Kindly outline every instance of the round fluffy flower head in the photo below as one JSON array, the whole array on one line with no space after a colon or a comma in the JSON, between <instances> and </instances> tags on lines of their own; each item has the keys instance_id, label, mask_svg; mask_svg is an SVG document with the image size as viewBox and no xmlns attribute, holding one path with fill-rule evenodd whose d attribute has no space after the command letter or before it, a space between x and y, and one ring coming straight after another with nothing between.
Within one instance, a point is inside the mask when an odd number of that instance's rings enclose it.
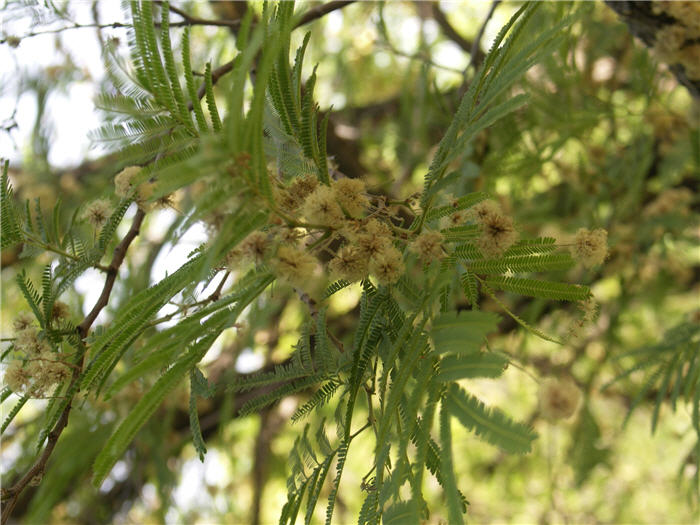
<instances>
[{"instance_id":1,"label":"round fluffy flower head","mask_svg":"<svg viewBox=\"0 0 700 525\"><path fill-rule=\"evenodd\" d=\"M418 254L422 261L429 262L433 260L437 260L442 258L444 254L442 248L443 236L438 232L425 231L418 236L411 244L410 249L417 254Z\"/></svg>"},{"instance_id":2,"label":"round fluffy flower head","mask_svg":"<svg viewBox=\"0 0 700 525\"><path fill-rule=\"evenodd\" d=\"M494 215L503 215L499 205L494 201L489 199L480 202L469 209L469 214L476 222L483 222L488 217Z\"/></svg>"},{"instance_id":3,"label":"round fluffy flower head","mask_svg":"<svg viewBox=\"0 0 700 525\"><path fill-rule=\"evenodd\" d=\"M391 246L371 259L369 267L371 273L378 279L381 284L391 284L397 281L404 272L404 265L401 253L395 247Z\"/></svg>"},{"instance_id":4,"label":"round fluffy flower head","mask_svg":"<svg viewBox=\"0 0 700 525\"><path fill-rule=\"evenodd\" d=\"M290 245L297 245L300 239L304 238L305 234L305 230L298 228L292 228L284 226L285 227L275 228L274 240L279 243Z\"/></svg>"},{"instance_id":5,"label":"round fluffy flower head","mask_svg":"<svg viewBox=\"0 0 700 525\"><path fill-rule=\"evenodd\" d=\"M82 218L91 224L93 227L98 228L102 227L108 220L112 212L111 203L106 199L98 199L89 203L83 212Z\"/></svg>"},{"instance_id":6,"label":"round fluffy flower head","mask_svg":"<svg viewBox=\"0 0 700 525\"><path fill-rule=\"evenodd\" d=\"M483 254L487 257L495 257L499 256L513 244L517 239L518 235L514 228L512 218L500 213L493 213L485 214L480 221L481 235L477 241L477 245Z\"/></svg>"},{"instance_id":7,"label":"round fluffy flower head","mask_svg":"<svg viewBox=\"0 0 700 525\"><path fill-rule=\"evenodd\" d=\"M21 360L13 360L9 365L5 371L4 378L4 383L8 386L10 390L16 393L22 392L30 383L30 376L28 370L25 369Z\"/></svg>"},{"instance_id":8,"label":"round fluffy flower head","mask_svg":"<svg viewBox=\"0 0 700 525\"><path fill-rule=\"evenodd\" d=\"M177 211L177 206L182 198L182 193L178 191L168 194L163 195L157 198L154 202L154 207L157 209L164 209L169 208L173 209Z\"/></svg>"},{"instance_id":9,"label":"round fluffy flower head","mask_svg":"<svg viewBox=\"0 0 700 525\"><path fill-rule=\"evenodd\" d=\"M365 185L363 181L358 179L343 178L333 183L332 187L336 200L340 205L351 217L356 218L361 217L369 202L365 194Z\"/></svg>"},{"instance_id":10,"label":"round fluffy flower head","mask_svg":"<svg viewBox=\"0 0 700 525\"><path fill-rule=\"evenodd\" d=\"M583 321L586 323L592 323L598 316L600 309L599 305L591 295L586 299L578 302L578 307L582 315Z\"/></svg>"},{"instance_id":11,"label":"round fluffy flower head","mask_svg":"<svg viewBox=\"0 0 700 525\"><path fill-rule=\"evenodd\" d=\"M146 201L154 195L155 183L150 181L146 181L135 187L134 179L140 172L142 168L138 166L132 166L124 169L115 176L115 194L120 197L124 198L134 196L140 208L146 211L150 211L154 205L146 205ZM135 191L137 195L132 195Z\"/></svg>"},{"instance_id":12,"label":"round fluffy flower head","mask_svg":"<svg viewBox=\"0 0 700 525\"><path fill-rule=\"evenodd\" d=\"M700 3L693 1L678 1L670 2L654 1L652 4L652 11L656 14L667 13L690 28L694 29L696 32L700 32Z\"/></svg>"},{"instance_id":13,"label":"round fluffy flower head","mask_svg":"<svg viewBox=\"0 0 700 525\"><path fill-rule=\"evenodd\" d=\"M304 202L307 197L317 188L319 184L317 178L308 175L294 178L291 183L287 188L282 187L275 189L275 200L284 211L291 212L295 212Z\"/></svg>"},{"instance_id":14,"label":"round fluffy flower head","mask_svg":"<svg viewBox=\"0 0 700 525\"><path fill-rule=\"evenodd\" d=\"M68 319L70 315L70 310L69 306L65 303L61 301L55 301L52 311L52 317L55 319Z\"/></svg>"},{"instance_id":15,"label":"round fluffy flower head","mask_svg":"<svg viewBox=\"0 0 700 525\"><path fill-rule=\"evenodd\" d=\"M18 332L15 341L15 347L19 350L24 351L27 355L32 356L38 355L45 351L49 350L50 346L46 340L39 337L39 332L37 328L31 327L19 332Z\"/></svg>"},{"instance_id":16,"label":"round fluffy flower head","mask_svg":"<svg viewBox=\"0 0 700 525\"><path fill-rule=\"evenodd\" d=\"M235 271L241 268L244 258L244 254L240 244L227 253L225 257L225 264L227 268L231 271Z\"/></svg>"},{"instance_id":17,"label":"round fluffy flower head","mask_svg":"<svg viewBox=\"0 0 700 525\"><path fill-rule=\"evenodd\" d=\"M443 224L445 228L452 227L456 227L462 225L468 217L468 213L464 210L458 210L443 219Z\"/></svg>"},{"instance_id":18,"label":"round fluffy flower head","mask_svg":"<svg viewBox=\"0 0 700 525\"><path fill-rule=\"evenodd\" d=\"M241 243L242 256L249 261L259 263L265 258L270 246L270 242L266 233L260 231L256 231L248 235Z\"/></svg>"},{"instance_id":19,"label":"round fluffy flower head","mask_svg":"<svg viewBox=\"0 0 700 525\"><path fill-rule=\"evenodd\" d=\"M316 267L316 260L313 256L306 252L296 248L285 246L280 246L277 252L277 256L274 265L276 271L280 277L294 286L299 288L303 287L312 276Z\"/></svg>"},{"instance_id":20,"label":"round fluffy flower head","mask_svg":"<svg viewBox=\"0 0 700 525\"><path fill-rule=\"evenodd\" d=\"M35 383L43 389L49 388L63 381L69 377L70 371L68 367L55 359L55 355L50 352L46 352L41 355L41 359L33 362L39 364L38 368L39 370L35 378Z\"/></svg>"},{"instance_id":21,"label":"round fluffy flower head","mask_svg":"<svg viewBox=\"0 0 700 525\"><path fill-rule=\"evenodd\" d=\"M120 197L124 198L129 196L134 188L132 181L136 175L140 172L142 168L138 166L131 166L123 169L120 173L116 175L114 180L115 184L115 194Z\"/></svg>"},{"instance_id":22,"label":"round fluffy flower head","mask_svg":"<svg viewBox=\"0 0 700 525\"><path fill-rule=\"evenodd\" d=\"M275 188L274 193L274 199L278 206L284 211L289 212L293 212L297 209L301 202L295 198L288 189L284 188Z\"/></svg>"},{"instance_id":23,"label":"round fluffy flower head","mask_svg":"<svg viewBox=\"0 0 700 525\"><path fill-rule=\"evenodd\" d=\"M320 186L310 194L306 199L302 208L302 213L310 223L337 228L343 225L343 212L336 200L333 192L329 186Z\"/></svg>"},{"instance_id":24,"label":"round fluffy flower head","mask_svg":"<svg viewBox=\"0 0 700 525\"><path fill-rule=\"evenodd\" d=\"M574 243L571 249L572 255L583 263L583 265L589 268L602 263L605 259L608 253L607 242L607 231L603 229L598 229L591 231L581 227L577 232L574 239Z\"/></svg>"},{"instance_id":25,"label":"round fluffy flower head","mask_svg":"<svg viewBox=\"0 0 700 525\"><path fill-rule=\"evenodd\" d=\"M372 258L377 256L392 247L392 236L391 231L387 225L375 219L370 219L364 227L360 228L351 240L355 243L363 255L368 258Z\"/></svg>"},{"instance_id":26,"label":"round fluffy flower head","mask_svg":"<svg viewBox=\"0 0 700 525\"><path fill-rule=\"evenodd\" d=\"M289 186L289 191L292 196L300 202L301 202L317 188L319 184L318 179L310 175L305 175L300 177L296 177Z\"/></svg>"},{"instance_id":27,"label":"round fluffy flower head","mask_svg":"<svg viewBox=\"0 0 700 525\"><path fill-rule=\"evenodd\" d=\"M19 313L13 322L13 326L14 330L18 333L31 328L34 324L35 318L30 312L24 311Z\"/></svg>"},{"instance_id":28,"label":"round fluffy flower head","mask_svg":"<svg viewBox=\"0 0 700 525\"><path fill-rule=\"evenodd\" d=\"M337 255L329 264L329 270L335 277L344 279L350 282L358 281L366 276L368 272L368 261L359 248L355 246L344 246L339 250Z\"/></svg>"},{"instance_id":29,"label":"round fluffy flower head","mask_svg":"<svg viewBox=\"0 0 700 525\"><path fill-rule=\"evenodd\" d=\"M544 417L551 419L562 419L567 418L574 414L581 398L581 392L574 382L569 378L565 379L547 378L542 383L540 387L539 394L540 409Z\"/></svg>"},{"instance_id":30,"label":"round fluffy flower head","mask_svg":"<svg viewBox=\"0 0 700 525\"><path fill-rule=\"evenodd\" d=\"M376 219L370 219L366 224L364 229L366 233L374 235L388 237L392 237L392 232L388 225Z\"/></svg>"},{"instance_id":31,"label":"round fluffy flower head","mask_svg":"<svg viewBox=\"0 0 700 525\"><path fill-rule=\"evenodd\" d=\"M151 181L146 181L139 185L137 188L136 200L138 205L142 210L147 212L152 210L157 206L157 202L147 203L146 201L152 197L154 193L156 184Z\"/></svg>"}]
</instances>

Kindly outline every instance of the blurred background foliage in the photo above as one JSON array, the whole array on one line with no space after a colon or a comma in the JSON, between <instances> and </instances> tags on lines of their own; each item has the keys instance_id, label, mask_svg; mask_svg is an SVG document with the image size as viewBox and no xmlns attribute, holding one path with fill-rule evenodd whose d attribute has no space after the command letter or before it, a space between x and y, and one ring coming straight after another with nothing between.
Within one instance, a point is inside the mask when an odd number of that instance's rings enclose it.
<instances>
[{"instance_id":1,"label":"blurred background foliage","mask_svg":"<svg viewBox=\"0 0 700 525\"><path fill-rule=\"evenodd\" d=\"M663 384L647 384L650 370L642 368L609 385L614 378L637 362L629 350L665 342L665 332L682 323L700 323L700 236L698 186L700 167L700 114L697 103L605 4L560 2L536 13L543 28L573 9L578 15L560 49L530 70L514 91L529 93L530 103L486 130L463 155L461 193L486 190L499 199L526 235L568 238L580 227L608 229L611 254L603 266L593 270L576 267L565 279L590 285L601 309L599 319L562 347L540 340L506 318L488 345L511 356L513 364L500 380L473 381L470 390L530 422L541 436L528 456L507 456L456 427L453 435L459 486L470 502L468 517L473 523L689 523L698 520L697 445L690 404L669 405ZM122 390L116 411L88 403L76 410L41 485L25 493L15 512L24 523L269 523L275 521L285 500L289 452L303 425L287 421L304 396L290 397L256 415L236 417L247 394L223 394L200 402L200 419L209 452L201 464L192 445L187 414L187 393L184 385L146 426L98 492L88 482L90 465L103 440L140 395L138 387ZM305 78L318 63L316 92L322 111L330 113L328 149L343 174L365 178L369 188L402 200L420 191L433 149L450 122L462 94L491 40L519 4L499 3L474 46L492 5L485 2L362 2L349 5L312 23ZM114 2L46 2L6 1L2 13L2 156L10 159L10 177L20 198L37 198L49 210L60 197L65 221L84 202L109 194L117 160L96 146L88 152L86 138L100 119L90 100L108 84L98 51L110 47L127 57L124 30L118 27L82 28L28 36L69 26L126 22ZM272 366L288 357L306 314L300 300L273 293L253 306L243 326L225 332L202 366L211 381ZM190 196L184 194L182 204L150 215L124 266L109 308L115 309L128 292L159 280L207 235L204 227L193 228L177 247L170 243L174 220ZM34 438L44 402L33 400L1 442L4 484L24 472L35 456ZM538 380L544 376L571 374L585 395L574 417L554 422L543 419L537 404ZM577 317L576 308L551 310L546 302L503 294L503 301L526 322L563 337ZM221 64L233 57L234 41L227 27L193 26L192 66L201 73L204 63ZM354 522L361 502L362 453L350 455L336 510L338 523ZM238 19L244 8L261 10L261 3L178 2L179 9L203 19ZM21 247L2 252L2 282L11 283L22 268L37 280L48 256L23 257ZM361 289L356 284L333 297L328 315L334 325L351 329ZM67 299L76 317L94 302L96 276L81 278ZM16 288L2 286L2 333L9 337L14 313L26 308ZM425 491L440 509L440 488L428 477ZM657 400L663 401L654 433L650 428ZM359 436L353 448L374 447L366 436ZM293 48L301 43L304 32L293 34ZM430 522L444 522L447 516L434 513ZM30 56L46 55L34 65Z\"/></svg>"}]
</instances>

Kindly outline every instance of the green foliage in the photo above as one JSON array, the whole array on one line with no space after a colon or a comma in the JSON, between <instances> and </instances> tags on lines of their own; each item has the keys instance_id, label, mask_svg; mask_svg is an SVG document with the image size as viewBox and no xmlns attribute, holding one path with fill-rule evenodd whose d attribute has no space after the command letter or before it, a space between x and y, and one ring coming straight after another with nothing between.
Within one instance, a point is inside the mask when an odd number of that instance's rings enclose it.
<instances>
[{"instance_id":1,"label":"green foliage","mask_svg":"<svg viewBox=\"0 0 700 525\"><path fill-rule=\"evenodd\" d=\"M0 183L2 250L23 246L13 285L38 324L36 334L68 372L55 382L39 417L27 426L40 451L65 414L69 422L47 467L47 480L29 506L32 520L54 520L50 507L97 496L60 492L89 472L94 487L109 487L113 467L122 459L136 481L157 485L163 522L174 481L170 459L191 442L200 461L207 463L207 450L237 449L248 419L265 413L255 444L256 460L253 488L259 501L266 475L286 478L286 502L280 511L279 523L351 520L364 524L433 522L465 523L469 503L464 462L480 454L472 439L497 448L498 458L475 469L486 485L503 463L504 454L540 452L536 440L545 408L536 409L529 393L514 401L510 381L555 373L574 376L585 397L566 453L579 487L593 478L596 467L614 465L613 448L599 444L610 433L609 422L596 411L598 370L613 362L616 376L607 386L623 399L632 390L628 415L649 405L652 434L662 427L662 406L687 406L697 441L686 457L698 467L700 435L700 328L695 320L677 324L656 344L595 358L596 348L571 336L586 321L619 346L638 280L632 269L578 268L581 246L552 231L604 226L612 231L622 214L612 205L619 196L645 220L645 234L619 233L609 257L624 260L625 243L638 242L635 254L691 246L690 215L697 198L674 197L689 207L674 238L667 208L647 204L643 192L657 143L639 134L636 112L647 90L623 102L589 98L588 115L557 115L554 106L571 107L579 70L587 67L588 85L599 72L593 58L578 66L579 27L594 8L526 3L516 7L483 58L476 55L452 91L437 85L427 32L409 59L395 111L399 123L348 127L342 120L356 110L351 78L338 112L318 103L329 98L328 68L314 26L302 36L293 33L305 20L293 2L250 4L240 20L223 22L226 38L235 33L235 47L220 42L202 54L195 17L173 25L170 2L128 2L130 62L126 65L114 49L105 50L106 83L95 104L107 115L92 137L117 155L102 172L105 182L126 165L140 168L129 183L132 197L119 199L98 229L89 225L77 203L69 219L59 201L51 207L16 196L4 161ZM331 194L355 175L362 176L362 217L343 212L337 223L317 223L305 209L313 195ZM513 210L520 239L491 254L482 241L493 233L476 213L490 198ZM621 143L600 178L593 178L579 144L608 131L620 127ZM362 251L359 276L329 280L333 263L362 244L377 223L376 253ZM662 174L650 187L686 184L674 175L700 166L697 150L690 141L671 166L654 165ZM15 380L49 358L22 351L23 335L13 334L2 357L14 365ZM348 162L337 142L343 134L359 136L357 161L372 167L345 177ZM194 230L205 232L176 270L158 271ZM76 282L96 273L102 286L99 303L85 306ZM14 396L5 388L2 401L15 403L2 424L3 434L30 400L20 387ZM394 55L409 55L391 44L387 3L380 8L378 30ZM68 443L89 431L92 440L78 461L71 460ZM608 302L600 323L595 324L594 292ZM533 87L540 76L565 94L548 85L553 102ZM71 318L58 320L59 298L71 304ZM202 428L200 421L218 420L218 434ZM438 245L421 251L418 240L432 237ZM502 387L507 403L485 398ZM528 334L568 347L553 350ZM286 418L306 425L277 430ZM295 184L310 186L303 196L291 194ZM372 4L358 4L356 13L372 13ZM348 73L338 59L338 85ZM522 337L506 333L512 326L526 329ZM358 97L374 88L371 74ZM401 269L383 274L379 263ZM525 477L529 463L518 457Z\"/></svg>"},{"instance_id":2,"label":"green foliage","mask_svg":"<svg viewBox=\"0 0 700 525\"><path fill-rule=\"evenodd\" d=\"M500 376L507 365L507 360L501 356L488 353L477 353L464 355L448 355L441 360L440 371L438 375L438 379L445 382L458 380L467 378L484 377L489 377L494 378Z\"/></svg>"},{"instance_id":3,"label":"green foliage","mask_svg":"<svg viewBox=\"0 0 700 525\"><path fill-rule=\"evenodd\" d=\"M127 417L121 423L106 443L95 460L93 468L93 485L99 486L117 461L122 455L138 431L153 414L168 393L172 391L188 372L202 357L213 341L210 336L203 339L202 343L197 344L190 348L186 355L175 363L155 384L151 390L135 405Z\"/></svg>"},{"instance_id":4,"label":"green foliage","mask_svg":"<svg viewBox=\"0 0 700 525\"><path fill-rule=\"evenodd\" d=\"M2 229L0 233L1 239L1 247L4 249L21 241L22 237L20 229L20 219L18 215L13 197L13 190L8 177L8 171L9 161L0 158L2 173L0 177L0 221Z\"/></svg>"},{"instance_id":5,"label":"green foliage","mask_svg":"<svg viewBox=\"0 0 700 525\"><path fill-rule=\"evenodd\" d=\"M201 380L198 380L195 373L196 367L190 371L190 386L189 409L189 414L190 426L192 433L194 447L201 461L203 462L207 451L201 431L197 409L197 404L196 400L198 394L196 385L201 385Z\"/></svg>"},{"instance_id":6,"label":"green foliage","mask_svg":"<svg viewBox=\"0 0 700 525\"><path fill-rule=\"evenodd\" d=\"M0 433L4 433L5 431L29 399L29 395L23 395L19 400L5 417L2 424L0 428Z\"/></svg>"},{"instance_id":7,"label":"green foliage","mask_svg":"<svg viewBox=\"0 0 700 525\"><path fill-rule=\"evenodd\" d=\"M638 408L643 399L648 396L653 397L653 410L651 420L651 433L656 431L662 406L668 403L672 411L676 412L677 402L682 399L692 407L692 427L700 440L700 367L697 348L700 343L700 327L697 323L685 322L669 329L660 343L640 347L616 356L617 360L631 360L632 364L606 385L604 389L638 371L645 371L646 379L631 403L625 421L625 425L634 410ZM692 449L688 457L694 457L696 466L700 465L697 454Z\"/></svg>"},{"instance_id":8,"label":"green foliage","mask_svg":"<svg viewBox=\"0 0 700 525\"><path fill-rule=\"evenodd\" d=\"M431 335L437 353L471 354L478 351L488 333L495 331L499 320L498 316L491 313L481 312L449 312L440 316L432 322Z\"/></svg>"},{"instance_id":9,"label":"green foliage","mask_svg":"<svg viewBox=\"0 0 700 525\"><path fill-rule=\"evenodd\" d=\"M488 278L484 282L493 289L499 289L508 291L523 295L540 298L573 301L585 300L590 294L588 287L563 283L530 279L509 277L498 277L496 278Z\"/></svg>"},{"instance_id":10,"label":"green foliage","mask_svg":"<svg viewBox=\"0 0 700 525\"><path fill-rule=\"evenodd\" d=\"M482 402L454 384L449 387L445 402L450 414L457 418L462 424L490 443L494 444L508 452L515 453L526 453L530 451L532 442L537 436L535 432L522 423L515 422L497 409L486 407Z\"/></svg>"}]
</instances>

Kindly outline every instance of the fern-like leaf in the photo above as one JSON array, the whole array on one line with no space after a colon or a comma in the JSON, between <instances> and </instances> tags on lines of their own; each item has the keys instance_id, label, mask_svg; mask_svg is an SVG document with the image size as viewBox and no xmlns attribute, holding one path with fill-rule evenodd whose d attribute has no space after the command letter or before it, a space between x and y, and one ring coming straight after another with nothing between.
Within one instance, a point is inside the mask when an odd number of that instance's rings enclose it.
<instances>
[{"instance_id":1,"label":"fern-like leaf","mask_svg":"<svg viewBox=\"0 0 700 525\"><path fill-rule=\"evenodd\" d=\"M186 85L190 101L194 112L198 127L200 132L205 132L209 130L202 110L196 88L191 64L190 51L190 28L186 27L182 37L182 60L185 77Z\"/></svg>"},{"instance_id":2,"label":"fern-like leaf","mask_svg":"<svg viewBox=\"0 0 700 525\"><path fill-rule=\"evenodd\" d=\"M27 302L43 329L46 325L46 320L44 317L40 308L41 297L34 287L30 279L27 278L25 270L23 269L16 275L16 282Z\"/></svg>"},{"instance_id":3,"label":"fern-like leaf","mask_svg":"<svg viewBox=\"0 0 700 525\"><path fill-rule=\"evenodd\" d=\"M407 524L418 525L420 522L419 518L420 514L418 510L417 504L412 498L411 500L403 501L395 503L385 510L382 517L382 523L386 525L402 525Z\"/></svg>"},{"instance_id":4,"label":"fern-like leaf","mask_svg":"<svg viewBox=\"0 0 700 525\"><path fill-rule=\"evenodd\" d=\"M507 452L516 453L526 453L530 451L532 443L537 435L531 428L521 423L515 422L496 408L488 408L478 399L470 395L454 383L449 386L447 395L444 401L449 412L458 419L467 428L474 431L481 438L490 443L499 447Z\"/></svg>"},{"instance_id":5,"label":"fern-like leaf","mask_svg":"<svg viewBox=\"0 0 700 525\"><path fill-rule=\"evenodd\" d=\"M21 230L21 218L17 211L16 205L14 201L13 189L9 181L8 172L9 161L0 159L2 173L0 177L0 247L3 249L14 245L22 241L23 237Z\"/></svg>"},{"instance_id":6,"label":"fern-like leaf","mask_svg":"<svg viewBox=\"0 0 700 525\"><path fill-rule=\"evenodd\" d=\"M444 382L454 381L467 378L487 377L492 378L500 377L509 362L504 357L491 353L474 353L465 355L450 355L446 356L441 360L439 373L437 379Z\"/></svg>"},{"instance_id":7,"label":"fern-like leaf","mask_svg":"<svg viewBox=\"0 0 700 525\"><path fill-rule=\"evenodd\" d=\"M470 311L472 312L453 312L443 313L433 321L430 333L435 348L438 353L446 353L467 354L478 352L485 339L486 335L496 330L500 319L498 315L486 312Z\"/></svg>"},{"instance_id":8,"label":"fern-like leaf","mask_svg":"<svg viewBox=\"0 0 700 525\"><path fill-rule=\"evenodd\" d=\"M487 278L484 282L493 289L498 289L507 291L522 295L547 299L570 301L579 301L584 300L590 296L590 290L587 286L572 284L523 278L500 276L499 277Z\"/></svg>"},{"instance_id":9,"label":"fern-like leaf","mask_svg":"<svg viewBox=\"0 0 700 525\"><path fill-rule=\"evenodd\" d=\"M116 462L120 458L139 430L153 414L168 393L172 391L183 379L190 369L201 359L218 335L207 336L191 348L188 353L159 378L152 389L148 391L134 407L107 442L95 460L93 482L98 487L109 473Z\"/></svg>"},{"instance_id":10,"label":"fern-like leaf","mask_svg":"<svg viewBox=\"0 0 700 525\"><path fill-rule=\"evenodd\" d=\"M515 273L536 272L562 270L566 270L574 266L575 262L569 253L557 253L555 254L545 254L527 255L508 257L503 257L496 259L489 259L473 260L465 263L469 269L476 273L483 274L502 274L510 271Z\"/></svg>"},{"instance_id":11,"label":"fern-like leaf","mask_svg":"<svg viewBox=\"0 0 700 525\"><path fill-rule=\"evenodd\" d=\"M461 197L453 204L443 206L434 208L429 211L426 217L426 221L433 221L450 215L458 211L469 208L482 201L489 198L489 194L482 192L474 192Z\"/></svg>"},{"instance_id":12,"label":"fern-like leaf","mask_svg":"<svg viewBox=\"0 0 700 525\"><path fill-rule=\"evenodd\" d=\"M318 389L310 399L305 404L298 408L291 417L292 421L295 422L309 414L318 407L322 406L328 402L335 394L340 386L344 384L336 377L331 379Z\"/></svg>"},{"instance_id":13,"label":"fern-like leaf","mask_svg":"<svg viewBox=\"0 0 700 525\"><path fill-rule=\"evenodd\" d=\"M439 419L440 427L440 436L442 452L440 456L441 471L443 476L443 485L447 501L447 506L449 523L454 524L463 524L462 508L454 470L452 455L452 437L450 412L448 411L447 400L442 401Z\"/></svg>"},{"instance_id":14,"label":"fern-like leaf","mask_svg":"<svg viewBox=\"0 0 700 525\"><path fill-rule=\"evenodd\" d=\"M211 67L211 63L207 62L205 66L205 93L207 106L211 118L214 131L219 132L223 128L216 104L213 89L213 83Z\"/></svg>"},{"instance_id":15,"label":"fern-like leaf","mask_svg":"<svg viewBox=\"0 0 700 525\"><path fill-rule=\"evenodd\" d=\"M0 428L0 434L4 433L7 428L17 415L26 402L29 400L29 396L23 395L18 401L7 415L3 421L2 425Z\"/></svg>"},{"instance_id":16,"label":"fern-like leaf","mask_svg":"<svg viewBox=\"0 0 700 525\"><path fill-rule=\"evenodd\" d=\"M200 426L196 400L197 396L197 386L198 381L193 370L190 371L190 386L189 409L189 420L193 438L193 444L201 462L203 462L207 451L202 435Z\"/></svg>"}]
</instances>

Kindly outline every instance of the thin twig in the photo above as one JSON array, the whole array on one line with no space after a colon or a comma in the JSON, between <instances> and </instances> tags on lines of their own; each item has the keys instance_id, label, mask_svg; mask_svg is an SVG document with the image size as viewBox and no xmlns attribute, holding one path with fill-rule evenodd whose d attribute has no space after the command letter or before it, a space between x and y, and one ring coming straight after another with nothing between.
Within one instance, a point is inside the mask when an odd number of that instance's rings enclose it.
<instances>
[{"instance_id":1,"label":"thin twig","mask_svg":"<svg viewBox=\"0 0 700 525\"><path fill-rule=\"evenodd\" d=\"M230 271L226 271L221 280L215 291L211 295L204 300L208 302L212 302L216 301L220 298L223 287L226 281L230 275Z\"/></svg>"},{"instance_id":2,"label":"thin twig","mask_svg":"<svg viewBox=\"0 0 700 525\"><path fill-rule=\"evenodd\" d=\"M198 25L205 26L213 26L234 28L238 28L241 24L241 20L215 19L206 19L192 16L180 9L170 5L170 11L183 17L184 21L172 22L168 25L171 27L185 27ZM117 28L132 28L133 24L118 22L99 24L98 23L80 24L76 23L63 27L42 31L31 32L19 37L10 36L0 39L0 44L6 43L11 39L19 38L21 40L32 37L48 34L54 34L73 29L92 28L100 29ZM341 1L333 1L316 7L306 12L295 26L297 28L310 22L316 20L333 11L355 2L357 0L343 0ZM160 22L154 21L154 27L160 27Z\"/></svg>"},{"instance_id":3,"label":"thin twig","mask_svg":"<svg viewBox=\"0 0 700 525\"><path fill-rule=\"evenodd\" d=\"M57 247L51 245L42 241L34 236L30 234L25 232L25 235L28 240L42 248L47 251L55 253L61 256L72 260L78 262L79 262L83 259ZM108 272L108 267L98 263L96 263L90 267L92 267L100 271L104 272Z\"/></svg>"},{"instance_id":4,"label":"thin twig","mask_svg":"<svg viewBox=\"0 0 700 525\"><path fill-rule=\"evenodd\" d=\"M434 19L448 38L458 45L464 51L471 53L473 48L473 43L469 41L459 34L449 22L444 12L440 9L439 4L436 2L432 4L432 13Z\"/></svg>"},{"instance_id":5,"label":"thin twig","mask_svg":"<svg viewBox=\"0 0 700 525\"><path fill-rule=\"evenodd\" d=\"M323 4L322 4L307 11L295 26L297 28L320 18L331 12L342 8L357 1L355 0L336 0Z\"/></svg>"},{"instance_id":6,"label":"thin twig","mask_svg":"<svg viewBox=\"0 0 700 525\"><path fill-rule=\"evenodd\" d=\"M58 28L41 31L36 31L28 33L19 37L10 36L0 39L0 44L4 44L11 38L18 38L21 40L37 36L60 33L68 30L88 28L105 29L132 28L134 24L117 22L100 24L100 23L77 24L79 23ZM198 25L207 26L214 26L236 28L240 26L241 20L213 20L190 17L183 21L169 23L169 27L186 27ZM160 22L154 21L154 26L158 27L162 26Z\"/></svg>"},{"instance_id":7,"label":"thin twig","mask_svg":"<svg viewBox=\"0 0 700 525\"><path fill-rule=\"evenodd\" d=\"M465 69L465 73L472 65L476 71L485 57L480 48L481 39L482 39L487 25L493 15L496 8L499 4L501 0L493 0L490 8L473 42L470 53L470 62Z\"/></svg>"},{"instance_id":8,"label":"thin twig","mask_svg":"<svg viewBox=\"0 0 700 525\"><path fill-rule=\"evenodd\" d=\"M218 19L216 20L199 18L191 15L185 11L169 4L169 11L182 17L185 21L170 23L170 27L198 25L218 26L234 28L238 28L241 24L241 20L236 20ZM156 3L162 6L162 1L156 0Z\"/></svg>"}]
</instances>

